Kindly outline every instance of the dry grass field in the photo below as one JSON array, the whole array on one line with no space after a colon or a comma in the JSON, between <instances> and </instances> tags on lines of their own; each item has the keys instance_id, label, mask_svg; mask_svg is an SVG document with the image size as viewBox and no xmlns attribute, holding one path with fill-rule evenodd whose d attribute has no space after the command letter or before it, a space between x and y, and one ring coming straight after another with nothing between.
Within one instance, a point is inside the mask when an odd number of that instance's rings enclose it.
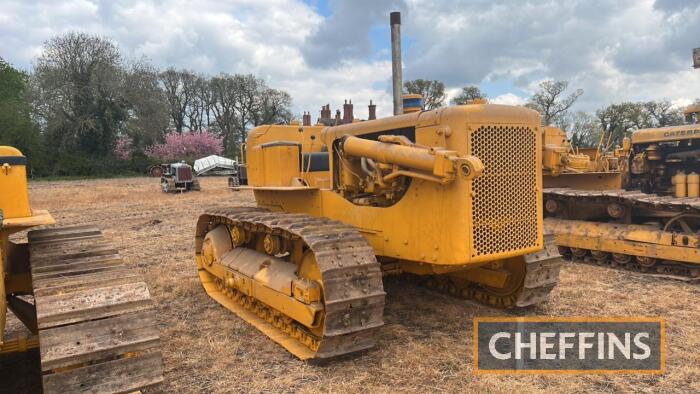
<instances>
[{"instance_id":1,"label":"dry grass field","mask_svg":"<svg viewBox=\"0 0 700 394\"><path fill-rule=\"evenodd\" d=\"M505 312L482 307L467 301L450 298L420 287L390 279L385 284L387 295L384 326L381 330L377 347L364 353L319 364L302 362L207 297L198 282L193 255L193 230L199 213L209 207L223 207L255 204L251 192L228 192L224 178L202 178L202 192L166 195L160 192L157 179L130 178L126 179L31 183L32 206L51 210L59 225L96 223L119 245L125 260L144 275L157 305L165 367L165 392L435 392L680 392L700 392L700 286L669 280L661 280L599 267L567 264L562 271L560 283L548 301L542 305L514 312ZM617 375L475 376L472 372L472 317L489 315L620 316L638 315L661 316L667 318L667 372L664 376L641 375ZM37 351L24 354L0 357L0 392L34 392L40 389Z\"/></svg>"}]
</instances>

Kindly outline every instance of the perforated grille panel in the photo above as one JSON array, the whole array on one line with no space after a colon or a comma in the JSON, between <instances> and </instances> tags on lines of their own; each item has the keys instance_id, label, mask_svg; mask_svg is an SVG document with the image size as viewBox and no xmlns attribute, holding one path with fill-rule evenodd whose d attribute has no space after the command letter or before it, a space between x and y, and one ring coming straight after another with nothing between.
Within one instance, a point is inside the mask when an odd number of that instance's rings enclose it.
<instances>
[{"instance_id":1,"label":"perforated grille panel","mask_svg":"<svg viewBox=\"0 0 700 394\"><path fill-rule=\"evenodd\" d=\"M485 167L484 174L473 181L474 198L472 202L473 244L472 258L502 252L517 251L537 245L537 192L536 188L537 174L537 135L527 126L494 126L480 126L471 136L471 154L480 158Z\"/></svg>"}]
</instances>

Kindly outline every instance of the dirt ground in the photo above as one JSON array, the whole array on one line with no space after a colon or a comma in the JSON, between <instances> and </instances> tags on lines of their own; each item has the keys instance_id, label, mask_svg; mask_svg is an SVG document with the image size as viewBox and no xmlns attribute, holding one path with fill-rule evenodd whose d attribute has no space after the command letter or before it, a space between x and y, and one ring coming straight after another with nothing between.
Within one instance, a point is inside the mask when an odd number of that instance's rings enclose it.
<instances>
[{"instance_id":1,"label":"dirt ground","mask_svg":"<svg viewBox=\"0 0 700 394\"><path fill-rule=\"evenodd\" d=\"M121 247L121 252L130 265L144 274L157 306L165 368L165 392L457 392L690 392L700 392L700 286L603 268L569 263L563 268L560 282L547 303L515 312L503 312L445 296L417 286L389 279L384 283L387 294L385 320L376 349L321 364L302 362L206 296L198 281L195 268L193 235L196 218L205 208L254 205L252 192L228 192L225 178L202 178L202 191L179 195L160 193L157 178L129 178L124 179L32 183L30 188L32 207L50 210L60 225L95 223ZM535 376L473 375L472 370L472 318L491 315L618 316L660 316L667 319L667 371L665 375L543 375ZM34 392L40 389L38 352L0 357L0 392ZM16 321L11 321L11 329L18 330Z\"/></svg>"}]
</instances>

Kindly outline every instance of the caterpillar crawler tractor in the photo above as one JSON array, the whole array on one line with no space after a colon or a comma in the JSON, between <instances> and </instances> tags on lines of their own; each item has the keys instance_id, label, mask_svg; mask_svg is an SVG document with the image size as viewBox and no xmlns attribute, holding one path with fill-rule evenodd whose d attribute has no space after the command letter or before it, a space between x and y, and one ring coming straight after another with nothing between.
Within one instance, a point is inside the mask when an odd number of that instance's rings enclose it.
<instances>
[{"instance_id":1,"label":"caterpillar crawler tractor","mask_svg":"<svg viewBox=\"0 0 700 394\"><path fill-rule=\"evenodd\" d=\"M543 235L540 118L534 110L509 106L481 104L410 113L382 119L331 126L261 126L251 130L247 142L248 179L258 206L206 211L196 225L196 262L206 293L301 359L326 358L371 348L383 322L384 294L382 276L403 273L417 276L432 288L499 308L528 306L544 301L557 282L561 261L553 242L546 246Z\"/></svg>"},{"instance_id":2,"label":"caterpillar crawler tractor","mask_svg":"<svg viewBox=\"0 0 700 394\"><path fill-rule=\"evenodd\" d=\"M614 164L615 156L619 157L619 169L608 166L609 171L586 170L584 165L577 171L569 170L545 177L545 228L555 234L562 255L578 261L623 268L686 280L700 277L700 199L698 195L698 182L700 170L700 124L636 130L630 139L625 139L620 155L601 155ZM557 163L577 161L563 155ZM559 151L570 151L563 142Z\"/></svg>"},{"instance_id":3,"label":"caterpillar crawler tractor","mask_svg":"<svg viewBox=\"0 0 700 394\"><path fill-rule=\"evenodd\" d=\"M162 362L159 350L159 338L148 288L141 277L124 264L118 252L95 226L52 228L29 231L27 244L10 241L10 235L33 227L55 224L50 212L30 209L26 179L26 158L15 148L0 145L0 310L0 353L10 353L39 348L44 393L102 392L132 392L157 386L162 380ZM7 313L8 308L32 335L6 336Z\"/></svg>"},{"instance_id":4,"label":"caterpillar crawler tractor","mask_svg":"<svg viewBox=\"0 0 700 394\"><path fill-rule=\"evenodd\" d=\"M161 190L166 193L172 192L201 191L199 180L196 179L192 166L183 162L163 165L164 171L161 176L160 180Z\"/></svg>"}]
</instances>

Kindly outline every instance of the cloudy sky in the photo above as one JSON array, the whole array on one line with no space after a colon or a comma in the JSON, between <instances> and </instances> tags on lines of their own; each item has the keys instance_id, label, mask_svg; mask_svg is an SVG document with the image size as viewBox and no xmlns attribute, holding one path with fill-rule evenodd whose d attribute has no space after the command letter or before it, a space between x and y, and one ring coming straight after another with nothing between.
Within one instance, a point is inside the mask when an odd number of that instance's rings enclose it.
<instances>
[{"instance_id":1,"label":"cloudy sky","mask_svg":"<svg viewBox=\"0 0 700 394\"><path fill-rule=\"evenodd\" d=\"M451 94L467 84L478 84L494 102L522 104L542 79L564 79L585 91L576 109L594 110L608 103L629 100L668 99L683 105L700 97L700 70L691 69L691 49L700 46L700 0L435 0L429 1L407 0L205 0L193 1L175 0L131 1L65 0L57 1L3 0L0 9L0 56L18 67L29 70L44 41L57 34L75 30L111 37L129 58L146 57L158 67L176 66L208 74L229 73L253 73L265 79L270 86L287 90L293 96L295 113L311 109L315 115L322 104L331 103L335 109L347 98L356 103L356 116L366 117L365 104L373 98L381 116L391 113L391 73L388 12L402 10L404 50L404 78L438 79L446 83Z\"/></svg>"}]
</instances>

